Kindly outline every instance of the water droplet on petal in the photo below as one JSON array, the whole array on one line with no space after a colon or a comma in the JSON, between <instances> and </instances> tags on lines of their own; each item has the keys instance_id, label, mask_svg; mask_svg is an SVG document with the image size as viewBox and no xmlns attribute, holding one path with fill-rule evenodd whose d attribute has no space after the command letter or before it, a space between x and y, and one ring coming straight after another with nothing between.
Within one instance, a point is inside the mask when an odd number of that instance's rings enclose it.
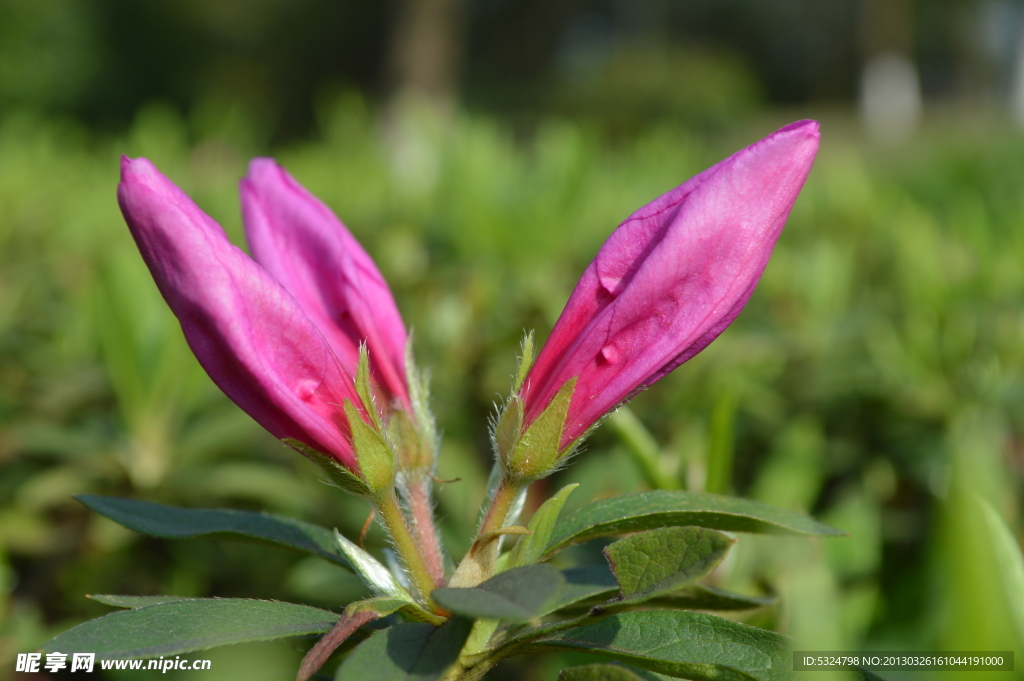
<instances>
[{"instance_id":1,"label":"water droplet on petal","mask_svg":"<svg viewBox=\"0 0 1024 681\"><path fill-rule=\"evenodd\" d=\"M599 351L599 363L614 364L620 359L619 351L612 345L606 345Z\"/></svg>"},{"instance_id":2,"label":"water droplet on petal","mask_svg":"<svg viewBox=\"0 0 1024 681\"><path fill-rule=\"evenodd\" d=\"M298 382L295 387L295 393L298 398L304 401L308 401L311 400L319 384L318 381L311 379L303 379Z\"/></svg>"}]
</instances>

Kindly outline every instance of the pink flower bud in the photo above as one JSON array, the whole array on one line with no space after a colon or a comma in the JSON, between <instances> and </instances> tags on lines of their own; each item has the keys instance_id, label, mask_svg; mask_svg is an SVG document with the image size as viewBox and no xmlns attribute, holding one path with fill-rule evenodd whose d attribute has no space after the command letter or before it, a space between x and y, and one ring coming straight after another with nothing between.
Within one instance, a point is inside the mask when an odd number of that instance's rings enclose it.
<instances>
[{"instance_id":1,"label":"pink flower bud","mask_svg":"<svg viewBox=\"0 0 1024 681\"><path fill-rule=\"evenodd\" d=\"M240 185L244 223L253 258L295 298L307 316L321 332L342 364L354 375L357 363L359 343L366 342L374 378L390 398L398 399L407 412L411 413L405 369L406 331L389 288L373 261L333 212L298 183L271 158L257 158L250 163L249 172Z\"/></svg>"},{"instance_id":2,"label":"pink flower bud","mask_svg":"<svg viewBox=\"0 0 1024 681\"><path fill-rule=\"evenodd\" d=\"M334 459L353 472L360 471L352 444L352 429L344 411L345 399L362 406L354 381L360 339L367 338L387 357L378 373L393 396L408 396L402 380L391 377L401 366L401 350L396 363L392 349L404 345L405 331L387 288L370 259L332 214L270 161L257 160L243 186L249 228L263 267L230 243L222 229L146 159L124 159L118 197L122 213L162 295L179 320L188 343L202 366L226 395L277 438L294 440ZM332 288L329 263L333 257L336 284ZM382 317L367 319L370 310Z\"/></svg>"},{"instance_id":3,"label":"pink flower bud","mask_svg":"<svg viewBox=\"0 0 1024 681\"><path fill-rule=\"evenodd\" d=\"M729 325L745 305L763 271L787 217L810 170L819 146L819 124L814 121L801 121L789 125L724 160L637 211L613 232L582 276L525 381L522 394L524 413L523 430L535 421L563 385L572 378L577 378L559 447L564 449L609 411L701 351Z\"/></svg>"}]
</instances>

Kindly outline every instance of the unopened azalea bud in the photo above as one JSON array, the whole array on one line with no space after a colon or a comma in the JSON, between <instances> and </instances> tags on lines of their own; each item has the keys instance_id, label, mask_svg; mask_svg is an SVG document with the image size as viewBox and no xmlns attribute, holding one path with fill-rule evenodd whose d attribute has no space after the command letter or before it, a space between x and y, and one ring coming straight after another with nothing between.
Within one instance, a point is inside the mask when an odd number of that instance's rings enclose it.
<instances>
[{"instance_id":1,"label":"unopened azalea bud","mask_svg":"<svg viewBox=\"0 0 1024 681\"><path fill-rule=\"evenodd\" d=\"M395 460L382 433L384 427L372 394L379 390L401 405L410 406L404 363L405 330L386 285L371 260L335 216L272 161L257 158L242 185L245 225L257 263L229 242L223 230L147 160L123 158L118 197L122 212L160 291L179 320L187 340L201 365L227 396L274 435L319 464L338 485L359 494L376 494L394 484ZM360 343L374 356L358 371Z\"/></svg>"},{"instance_id":2,"label":"unopened azalea bud","mask_svg":"<svg viewBox=\"0 0 1024 681\"><path fill-rule=\"evenodd\" d=\"M790 125L726 159L637 211L612 233L582 277L525 380L522 390L524 439L559 399L570 379L576 381L560 436L558 451L567 451L606 413L701 351L733 321L752 293L815 158L819 141L819 125L813 121L801 121Z\"/></svg>"},{"instance_id":3,"label":"unopened azalea bud","mask_svg":"<svg viewBox=\"0 0 1024 681\"><path fill-rule=\"evenodd\" d=\"M405 357L407 334L389 287L373 261L358 242L331 210L303 187L271 158L257 158L250 163L249 172L240 184L245 231L254 259L292 295L305 314L320 331L341 363L355 375L359 346L364 343L368 351L373 381L384 391L385 403L395 398L410 410L409 388L406 383Z\"/></svg>"}]
</instances>

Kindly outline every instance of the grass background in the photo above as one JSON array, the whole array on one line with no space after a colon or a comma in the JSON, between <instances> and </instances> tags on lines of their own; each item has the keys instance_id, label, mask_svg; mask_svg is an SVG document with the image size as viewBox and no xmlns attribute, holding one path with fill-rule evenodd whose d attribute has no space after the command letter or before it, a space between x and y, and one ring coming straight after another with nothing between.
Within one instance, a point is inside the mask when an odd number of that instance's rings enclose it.
<instances>
[{"instance_id":1,"label":"grass background","mask_svg":"<svg viewBox=\"0 0 1024 681\"><path fill-rule=\"evenodd\" d=\"M108 611L84 594L112 593L271 598L335 607L362 593L353 576L272 547L207 539L173 542L141 537L87 511L70 497L87 491L198 507L228 506L289 514L357 535L369 508L320 483L311 464L264 433L220 394L199 368L151 280L118 213L115 198L119 154L149 157L243 244L236 186L249 157L270 152L339 214L382 269L415 336L418 362L432 370L433 403L444 437L439 476L462 480L442 487L438 509L453 556L465 551L489 467L486 419L507 389L524 329L544 340L577 278L610 231L634 209L804 113L760 110L725 126L656 122L619 135L577 117L545 117L527 128L481 114L461 113L445 125L412 108L387 121L358 95L348 93L320 103L314 137L269 149L244 111L210 103L183 117L167 106L146 105L124 135L99 134L66 120L19 113L0 118L0 679L13 668L13 660L62 630ZM820 540L743 537L715 580L728 588L781 595L781 605L743 618L794 635L806 650L1016 649L1021 666L1024 606L1009 585L1017 574L984 510L988 506L1019 538L1024 401L1024 135L984 113L957 110L932 117L908 146L886 150L867 144L850 113L822 110L822 150L759 287L737 322L703 353L633 401L632 408L661 445L661 484L717 489L808 512L849 532L849 538ZM570 467L537 486L532 504L569 481L582 483L568 504L651 486L652 478L606 425ZM308 642L288 642L213 650L213 678L289 678ZM492 678L554 679L564 659L516 661Z\"/></svg>"}]
</instances>

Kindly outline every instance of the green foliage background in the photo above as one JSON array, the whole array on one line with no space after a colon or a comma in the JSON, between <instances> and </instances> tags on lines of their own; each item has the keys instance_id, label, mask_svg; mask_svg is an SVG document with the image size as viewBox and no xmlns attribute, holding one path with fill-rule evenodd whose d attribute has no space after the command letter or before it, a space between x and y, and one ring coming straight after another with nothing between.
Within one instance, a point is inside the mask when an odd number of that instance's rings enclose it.
<instances>
[{"instance_id":1,"label":"green foliage background","mask_svg":"<svg viewBox=\"0 0 1024 681\"><path fill-rule=\"evenodd\" d=\"M716 577L721 585L751 593L779 592L781 605L745 619L795 635L806 649L1015 649L1021 654L1020 612L979 497L1019 531L1024 400L1024 137L1000 123L967 114L930 122L910 145L893 152L870 147L847 114L824 112L821 153L760 286L736 323L706 351L634 401L633 409L661 446L654 477L606 425L568 469L540 485L535 503L567 482L580 482L569 509L597 497L657 484L731 492L808 512L851 533L846 539L811 540L744 537ZM224 398L199 369L136 251L115 204L118 154L149 157L243 244L235 185L249 157L266 152L256 128L241 110L209 103L184 118L160 104L143 107L124 136L99 136L65 121L18 113L0 118L0 679L12 668L15 655L108 608L83 598L88 592L273 598L334 607L362 593L355 578L335 568L264 546L201 539L176 543L144 538L84 510L70 495L92 491L197 507L230 506L289 514L357 535L369 508L321 483L310 464L269 437ZM797 117L784 111L744 115L725 127L656 122L617 136L581 118L545 118L527 132L481 114L461 114L448 124L409 108L386 120L356 95L344 95L320 107L316 138L272 151L297 178L335 209L380 265L415 336L419 363L432 369L435 410L445 434L439 476L462 480L443 485L438 509L455 558L465 550L490 466L485 419L506 392L524 328L545 339L577 277L609 232L633 210L718 160ZM306 644L294 642L213 650L213 679L290 677ZM493 678L555 678L556 662L535 661L495 673ZM374 529L368 543L380 549L383 537Z\"/></svg>"}]
</instances>

